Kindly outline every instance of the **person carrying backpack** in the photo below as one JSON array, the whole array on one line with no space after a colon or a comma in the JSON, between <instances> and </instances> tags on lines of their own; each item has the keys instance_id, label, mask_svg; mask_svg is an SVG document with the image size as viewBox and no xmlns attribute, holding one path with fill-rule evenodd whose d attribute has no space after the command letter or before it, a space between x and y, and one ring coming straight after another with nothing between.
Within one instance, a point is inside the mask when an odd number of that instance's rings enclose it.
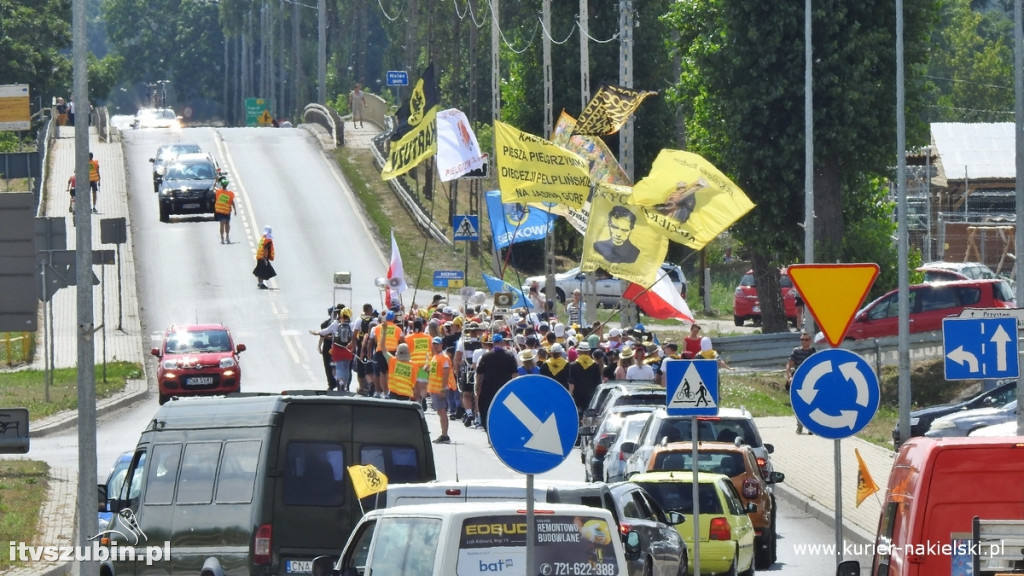
<instances>
[{"instance_id":1,"label":"person carrying backpack","mask_svg":"<svg viewBox=\"0 0 1024 576\"><path fill-rule=\"evenodd\" d=\"M311 334L318 335L322 338L331 337L330 352L335 368L334 372L338 390L349 391L351 378L352 362L354 358L354 333L351 323L351 308L342 308L336 320L326 327L320 330L310 330Z\"/></svg>"}]
</instances>

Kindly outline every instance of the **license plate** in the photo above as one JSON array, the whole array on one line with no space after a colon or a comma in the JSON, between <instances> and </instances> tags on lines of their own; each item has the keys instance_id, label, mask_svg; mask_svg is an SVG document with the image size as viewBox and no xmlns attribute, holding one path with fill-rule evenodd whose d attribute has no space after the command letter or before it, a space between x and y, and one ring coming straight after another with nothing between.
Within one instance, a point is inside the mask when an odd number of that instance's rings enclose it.
<instances>
[{"instance_id":1,"label":"license plate","mask_svg":"<svg viewBox=\"0 0 1024 576\"><path fill-rule=\"evenodd\" d=\"M213 376L205 376L203 377L194 377L187 379L186 385L196 386L208 385L213 383Z\"/></svg>"},{"instance_id":2,"label":"license plate","mask_svg":"<svg viewBox=\"0 0 1024 576\"><path fill-rule=\"evenodd\" d=\"M186 203L188 204L183 204L183 209L197 209L201 206L200 205L199 203Z\"/></svg>"},{"instance_id":3,"label":"license plate","mask_svg":"<svg viewBox=\"0 0 1024 576\"><path fill-rule=\"evenodd\" d=\"M305 561L291 560L286 562L286 573L311 573L312 569L312 561Z\"/></svg>"}]
</instances>

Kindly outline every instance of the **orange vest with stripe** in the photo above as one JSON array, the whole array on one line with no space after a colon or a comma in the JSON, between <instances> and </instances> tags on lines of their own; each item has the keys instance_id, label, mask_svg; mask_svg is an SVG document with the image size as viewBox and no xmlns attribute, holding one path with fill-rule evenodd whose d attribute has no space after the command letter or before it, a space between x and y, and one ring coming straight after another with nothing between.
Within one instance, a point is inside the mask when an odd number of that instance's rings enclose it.
<instances>
[{"instance_id":1,"label":"orange vest with stripe","mask_svg":"<svg viewBox=\"0 0 1024 576\"><path fill-rule=\"evenodd\" d=\"M431 347L431 338L428 334L422 333L414 333L406 336L405 341L410 350L410 361L417 366L425 366L430 357Z\"/></svg>"},{"instance_id":2,"label":"orange vest with stripe","mask_svg":"<svg viewBox=\"0 0 1024 576\"><path fill-rule=\"evenodd\" d=\"M410 362L401 361L397 357L393 356L389 358L389 375L387 384L389 391L395 394L412 398L416 372L415 366Z\"/></svg>"},{"instance_id":3,"label":"orange vest with stripe","mask_svg":"<svg viewBox=\"0 0 1024 576\"><path fill-rule=\"evenodd\" d=\"M230 214L235 195L233 192L226 189L218 189L215 193L215 201L214 210L216 214Z\"/></svg>"},{"instance_id":4,"label":"orange vest with stripe","mask_svg":"<svg viewBox=\"0 0 1024 576\"><path fill-rule=\"evenodd\" d=\"M385 324L381 324L374 328L374 337L377 343L376 351L383 352L385 348L393 354L397 349L401 335L398 326L393 323L385 321ZM383 338L382 335L382 328L383 330Z\"/></svg>"},{"instance_id":5,"label":"orange vest with stripe","mask_svg":"<svg viewBox=\"0 0 1024 576\"><path fill-rule=\"evenodd\" d=\"M434 355L431 359L429 365L427 391L432 394L441 394L443 390L446 386L451 389L456 389L451 385L452 379L451 362L447 355L442 352ZM449 368L449 379L448 383L444 382L444 372L445 368Z\"/></svg>"}]
</instances>

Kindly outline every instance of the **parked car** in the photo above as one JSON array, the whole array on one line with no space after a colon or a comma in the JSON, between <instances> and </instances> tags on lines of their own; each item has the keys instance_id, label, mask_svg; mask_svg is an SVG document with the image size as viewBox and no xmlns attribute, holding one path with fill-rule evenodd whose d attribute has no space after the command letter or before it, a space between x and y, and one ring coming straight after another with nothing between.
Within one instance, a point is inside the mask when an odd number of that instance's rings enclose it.
<instances>
[{"instance_id":1,"label":"parked car","mask_svg":"<svg viewBox=\"0 0 1024 576\"><path fill-rule=\"evenodd\" d=\"M159 216L161 222L168 222L171 214L214 214L215 188L218 178L225 175L212 155L203 152L195 154L180 154L167 168L159 189Z\"/></svg>"},{"instance_id":2,"label":"parked car","mask_svg":"<svg viewBox=\"0 0 1024 576\"><path fill-rule=\"evenodd\" d=\"M308 571L315 576L347 576L378 574L382 576L450 576L458 574L542 574L549 575L586 573L613 576L624 576L627 571L626 561L638 558L637 534L631 531L625 547L615 535L615 527L607 510L576 505L546 504L536 507L534 519L538 537L533 548L535 567L526 568L527 552L526 507L522 502L466 503L456 507L441 505L405 506L371 511L364 516L355 527L336 561L332 555L316 558Z\"/></svg>"},{"instance_id":3,"label":"parked car","mask_svg":"<svg viewBox=\"0 0 1024 576\"><path fill-rule=\"evenodd\" d=\"M613 380L599 384L591 398L589 405L584 410L581 415L581 428L591 427L595 426L594 421L603 409L605 403L612 390L633 386L649 384L649 382L620 380ZM580 439L582 448L589 439L584 437ZM581 449L581 462L585 462L585 458Z\"/></svg>"},{"instance_id":4,"label":"parked car","mask_svg":"<svg viewBox=\"0 0 1024 576\"><path fill-rule=\"evenodd\" d=\"M181 126L180 122L181 117L176 115L173 109L167 108L143 108L138 111L132 124L133 129L167 129L178 130Z\"/></svg>"},{"instance_id":5,"label":"parked car","mask_svg":"<svg viewBox=\"0 0 1024 576\"><path fill-rule=\"evenodd\" d=\"M773 471L768 478L763 477L751 447L744 444L721 442L702 442L698 444L697 471L722 474L730 478L744 505L754 504L757 510L747 513L755 530L756 566L758 570L768 569L777 559L776 508L771 494L767 489L768 485L780 484L786 477L781 472ZM693 445L689 441L658 446L652 455L647 471L693 471Z\"/></svg>"},{"instance_id":6,"label":"parked car","mask_svg":"<svg viewBox=\"0 0 1024 576\"><path fill-rule=\"evenodd\" d=\"M665 443L691 440L691 416L670 416L664 406L653 411L635 443L624 443L621 448L623 452L630 454L627 464L625 475L626 479L630 479L632 475L646 471L655 446ZM733 439L739 437L753 449L763 476L768 477L773 469L769 455L774 451L774 445L763 443L755 422L750 412L744 409L728 408L720 408L718 416L697 417L698 427L698 441L717 441L724 434L730 434Z\"/></svg>"},{"instance_id":7,"label":"parked car","mask_svg":"<svg viewBox=\"0 0 1024 576\"><path fill-rule=\"evenodd\" d=\"M923 283L930 283L963 280L995 279L999 277L987 265L977 262L954 262L934 261L920 265L916 270L924 274Z\"/></svg>"},{"instance_id":8,"label":"parked car","mask_svg":"<svg viewBox=\"0 0 1024 576\"><path fill-rule=\"evenodd\" d=\"M612 277L601 270L589 274L594 275L598 306L610 308L618 305L628 283L622 280ZM560 303L564 303L568 295L572 294L574 290L579 289L583 291L587 273L582 272L578 266L568 271L555 275L556 286L555 291L557 299ZM667 274L681 295L685 298L687 287L687 281L681 268L677 265L665 261L657 274ZM524 293L528 291L533 281L537 281L543 294L546 289L546 277L542 275L526 278L523 287Z\"/></svg>"},{"instance_id":9,"label":"parked car","mask_svg":"<svg viewBox=\"0 0 1024 576\"><path fill-rule=\"evenodd\" d=\"M621 446L627 442L635 442L649 417L649 413L639 412L624 417L621 424L620 429L614 440L607 449L602 468L604 482L616 482L624 480L625 471L628 455L621 451Z\"/></svg>"},{"instance_id":10,"label":"parked car","mask_svg":"<svg viewBox=\"0 0 1024 576\"><path fill-rule=\"evenodd\" d=\"M966 436L974 430L988 426L1017 420L1017 400L1013 400L1000 408L980 408L946 415L934 420L929 430L925 435L930 438L960 437Z\"/></svg>"},{"instance_id":11,"label":"parked car","mask_svg":"<svg viewBox=\"0 0 1024 576\"><path fill-rule=\"evenodd\" d=\"M761 309L754 278L753 270L748 270L741 280L734 293L733 309L734 321L735 326L743 326L747 320L752 320L755 325L761 323ZM782 292L784 308L787 320L795 325L797 316L796 303L796 298L798 294L786 269L780 269L780 288Z\"/></svg>"},{"instance_id":12,"label":"parked car","mask_svg":"<svg viewBox=\"0 0 1024 576\"><path fill-rule=\"evenodd\" d=\"M244 344L235 344L229 330L222 324L174 325L164 333L160 346L151 349L151 354L159 360L157 374L159 397L159 404L163 405L173 396L218 395L240 391L241 373L239 354L247 349Z\"/></svg>"},{"instance_id":13,"label":"parked car","mask_svg":"<svg viewBox=\"0 0 1024 576\"><path fill-rule=\"evenodd\" d=\"M723 475L700 471L698 480L701 573L754 575L755 569L755 533L748 514L755 511L756 505L744 506L731 480ZM633 481L643 487L664 510L682 513L687 520L676 526L689 548L693 547L694 530L693 523L694 511L692 473L666 472L647 472L635 476ZM688 569L693 573L692 557Z\"/></svg>"},{"instance_id":14,"label":"parked car","mask_svg":"<svg viewBox=\"0 0 1024 576\"><path fill-rule=\"evenodd\" d=\"M639 415L646 418L649 413L654 410L656 406L634 405L612 406L603 416L598 426L580 429L581 447L584 459L585 481L592 481L605 479L604 466L609 447L615 442L624 423L629 416ZM583 439L587 440L584 445Z\"/></svg>"},{"instance_id":15,"label":"parked car","mask_svg":"<svg viewBox=\"0 0 1024 576\"><path fill-rule=\"evenodd\" d=\"M154 187L154 192L158 192L164 175L168 165L181 154L202 153L200 145L193 143L176 143L164 145L159 147L154 157L148 160L153 164L152 171Z\"/></svg>"},{"instance_id":16,"label":"parked car","mask_svg":"<svg viewBox=\"0 0 1024 576\"><path fill-rule=\"evenodd\" d=\"M1012 420L998 424L977 428L967 435L972 438L979 437L1006 437L1019 436L1017 429L1018 426L1016 420Z\"/></svg>"},{"instance_id":17,"label":"parked car","mask_svg":"<svg viewBox=\"0 0 1024 576\"><path fill-rule=\"evenodd\" d=\"M659 406L666 405L665 387L657 386L645 381L639 381L632 384L628 384L611 387L593 410L589 409L585 410L583 419L587 423L579 429L581 452L585 453L583 463L586 465L590 462L586 456L590 454L591 445L597 438L596 431L602 424L604 419L617 408L628 407L642 407L648 412ZM593 477L598 478L600 473Z\"/></svg>"},{"instance_id":18,"label":"parked car","mask_svg":"<svg viewBox=\"0 0 1024 576\"><path fill-rule=\"evenodd\" d=\"M909 287L908 301L911 333L941 330L943 317L956 316L966 308L1016 308L1015 296L1006 280L989 279L913 285ZM893 290L869 304L856 313L846 337L852 340L896 336L898 332L899 298L898 290Z\"/></svg>"},{"instance_id":19,"label":"parked car","mask_svg":"<svg viewBox=\"0 0 1024 576\"><path fill-rule=\"evenodd\" d=\"M635 533L639 536L637 557L629 561L629 574L637 576L656 574L675 576L686 573L687 548L673 526L684 519L678 514L667 514L637 485L626 482L614 484L540 480L534 482L534 499L541 507L549 503L578 504L607 509L624 543L628 534ZM389 484L386 491L363 501L363 505L367 510L398 506L440 504L450 508L455 504L487 502L524 501L527 495L525 479L496 479L494 480L446 481L415 484Z\"/></svg>"},{"instance_id":20,"label":"parked car","mask_svg":"<svg viewBox=\"0 0 1024 576\"><path fill-rule=\"evenodd\" d=\"M981 393L971 398L959 403L930 406L910 412L911 426L911 437L922 436L927 432L935 419L949 414L986 407L1000 407L1016 399L1017 379L1011 379L1003 382L992 389ZM894 446L898 448L901 443L899 431L899 422L897 421L892 432Z\"/></svg>"}]
</instances>

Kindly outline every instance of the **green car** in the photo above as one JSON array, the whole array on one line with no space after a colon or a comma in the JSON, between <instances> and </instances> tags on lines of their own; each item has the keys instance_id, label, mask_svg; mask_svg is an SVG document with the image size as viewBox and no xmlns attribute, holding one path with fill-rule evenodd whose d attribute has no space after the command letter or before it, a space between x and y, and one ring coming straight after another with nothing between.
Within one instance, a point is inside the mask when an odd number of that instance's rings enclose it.
<instances>
[{"instance_id":1,"label":"green car","mask_svg":"<svg viewBox=\"0 0 1024 576\"><path fill-rule=\"evenodd\" d=\"M657 501L666 512L673 511L683 514L688 520L676 527L690 551L689 572L694 573L694 556L699 553L701 574L742 574L752 576L754 572L755 532L747 513L756 511L756 504L744 506L730 479L724 475L704 472L698 474L700 539L699 551L694 550L693 513L694 515L692 472L647 472L634 475L629 480L640 485Z\"/></svg>"}]
</instances>

